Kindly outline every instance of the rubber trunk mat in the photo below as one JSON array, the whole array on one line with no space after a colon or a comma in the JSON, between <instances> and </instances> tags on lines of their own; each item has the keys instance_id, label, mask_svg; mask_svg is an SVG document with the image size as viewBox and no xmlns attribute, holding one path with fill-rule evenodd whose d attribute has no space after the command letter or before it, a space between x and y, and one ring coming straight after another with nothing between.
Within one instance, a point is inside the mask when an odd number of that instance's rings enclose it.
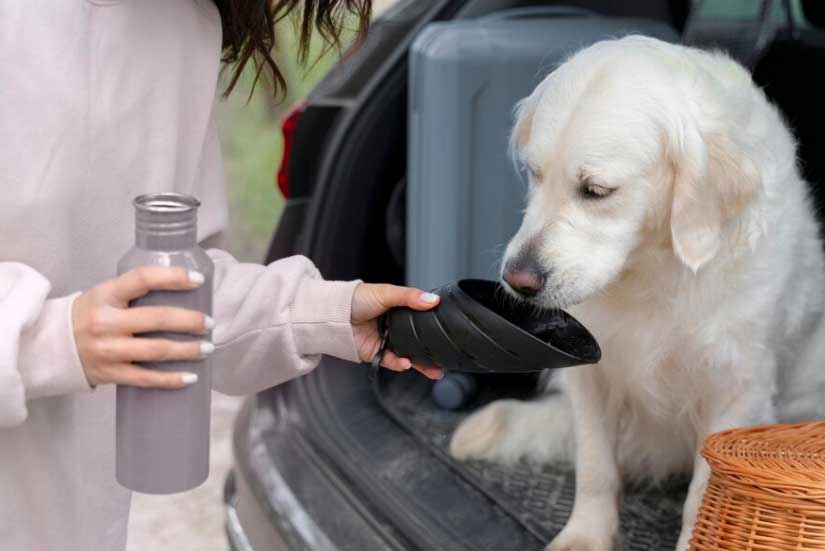
<instances>
[{"instance_id":1,"label":"rubber trunk mat","mask_svg":"<svg viewBox=\"0 0 825 551\"><path fill-rule=\"evenodd\" d=\"M453 460L448 453L450 436L457 425L468 413L498 398L529 398L535 388L535 376L481 376L477 398L462 412L445 411L435 405L430 396L432 383L414 373L395 374L382 370L373 374L375 391L382 406L398 423L417 438L454 471L482 492L505 512L541 540L549 542L564 526L572 508L575 490L575 474L571 464L535 466L526 462L510 467L479 461L460 462ZM688 480L679 480L654 488L625 488L620 516L624 551L668 551L675 548L681 525L681 510Z\"/></svg>"}]
</instances>

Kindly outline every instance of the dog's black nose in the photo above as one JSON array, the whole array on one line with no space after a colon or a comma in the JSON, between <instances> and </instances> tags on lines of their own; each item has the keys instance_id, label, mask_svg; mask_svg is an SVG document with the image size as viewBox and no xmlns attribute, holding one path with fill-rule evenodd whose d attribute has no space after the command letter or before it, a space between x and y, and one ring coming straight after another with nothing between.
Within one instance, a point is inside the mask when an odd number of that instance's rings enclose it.
<instances>
[{"instance_id":1,"label":"dog's black nose","mask_svg":"<svg viewBox=\"0 0 825 551\"><path fill-rule=\"evenodd\" d=\"M516 262L508 264L505 268L503 278L508 285L515 291L521 295L527 297L531 297L536 295L544 288L546 281L546 276L544 271L531 263Z\"/></svg>"}]
</instances>

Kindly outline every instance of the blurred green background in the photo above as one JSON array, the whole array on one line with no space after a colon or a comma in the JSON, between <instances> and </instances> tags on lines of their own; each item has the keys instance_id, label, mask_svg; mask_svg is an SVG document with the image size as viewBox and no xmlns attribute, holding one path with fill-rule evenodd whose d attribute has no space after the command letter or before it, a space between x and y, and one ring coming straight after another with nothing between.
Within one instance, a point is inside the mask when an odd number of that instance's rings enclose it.
<instances>
[{"instance_id":1,"label":"blurred green background","mask_svg":"<svg viewBox=\"0 0 825 551\"><path fill-rule=\"evenodd\" d=\"M338 52L322 48L321 40L314 40L307 63L302 66L297 63L296 37L291 22L284 22L279 36L280 42L275 60L283 72L289 88L286 98L274 98L271 83L261 79L252 91L254 68L249 62L241 79L228 99L219 99L216 118L223 152L229 192L230 218L227 247L239 260L262 262L270 239L283 207L284 200L275 182L275 175L280 164L283 150L283 138L280 128L281 120L295 104L307 95L338 57ZM231 74L229 67L224 73L219 91L223 91Z\"/></svg>"},{"instance_id":2,"label":"blurred green background","mask_svg":"<svg viewBox=\"0 0 825 551\"><path fill-rule=\"evenodd\" d=\"M283 139L280 128L281 120L295 104L306 96L337 60L343 51L330 50L317 35L313 39L307 61L303 66L297 62L297 29L292 20L284 20L276 27L278 42L273 50L273 57L288 83L288 95L284 98L274 98L270 82L259 81L250 95L254 78L254 67L249 63L242 78L228 99L218 99L216 114L228 185L230 216L227 249L241 261L263 262L273 232L283 207L284 200L276 184L276 173L280 165L283 148ZM392 6L396 0L373 0L373 17ZM355 35L354 20L341 38L341 49L347 49ZM223 91L231 73L231 66L224 71L219 92Z\"/></svg>"}]
</instances>

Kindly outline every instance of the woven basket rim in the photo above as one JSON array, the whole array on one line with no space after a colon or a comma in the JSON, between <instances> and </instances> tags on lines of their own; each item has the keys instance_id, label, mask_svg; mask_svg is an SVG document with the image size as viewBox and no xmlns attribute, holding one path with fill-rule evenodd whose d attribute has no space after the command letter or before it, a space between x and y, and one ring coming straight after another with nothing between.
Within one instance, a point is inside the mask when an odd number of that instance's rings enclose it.
<instances>
[{"instance_id":1,"label":"woven basket rim","mask_svg":"<svg viewBox=\"0 0 825 551\"><path fill-rule=\"evenodd\" d=\"M702 452L714 472L734 482L770 488L777 487L808 497L825 497L825 421L809 423L761 425L755 427L732 429L716 433L706 439Z\"/></svg>"}]
</instances>

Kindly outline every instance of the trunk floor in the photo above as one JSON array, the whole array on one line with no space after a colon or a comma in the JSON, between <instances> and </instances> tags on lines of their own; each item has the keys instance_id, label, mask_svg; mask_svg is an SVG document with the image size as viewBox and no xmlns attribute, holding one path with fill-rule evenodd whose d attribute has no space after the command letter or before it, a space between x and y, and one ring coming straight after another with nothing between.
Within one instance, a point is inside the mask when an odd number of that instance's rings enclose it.
<instances>
[{"instance_id":1,"label":"trunk floor","mask_svg":"<svg viewBox=\"0 0 825 551\"><path fill-rule=\"evenodd\" d=\"M564 526L572 508L574 498L575 474L571 464L535 465L525 462L509 467L481 461L458 462L450 457L448 451L450 437L458 423L469 413L495 399L504 398L530 398L536 387L535 376L481 376L477 396L464 411L452 412L439 409L430 398L432 383L415 373L393 374L382 369L375 377L375 390L382 407L403 427L412 434L459 475L473 485L529 531L542 540L549 541ZM623 548L628 551L663 551L675 548L681 524L681 509L688 480L675 480L659 487L647 488L625 487L620 514Z\"/></svg>"}]
</instances>

